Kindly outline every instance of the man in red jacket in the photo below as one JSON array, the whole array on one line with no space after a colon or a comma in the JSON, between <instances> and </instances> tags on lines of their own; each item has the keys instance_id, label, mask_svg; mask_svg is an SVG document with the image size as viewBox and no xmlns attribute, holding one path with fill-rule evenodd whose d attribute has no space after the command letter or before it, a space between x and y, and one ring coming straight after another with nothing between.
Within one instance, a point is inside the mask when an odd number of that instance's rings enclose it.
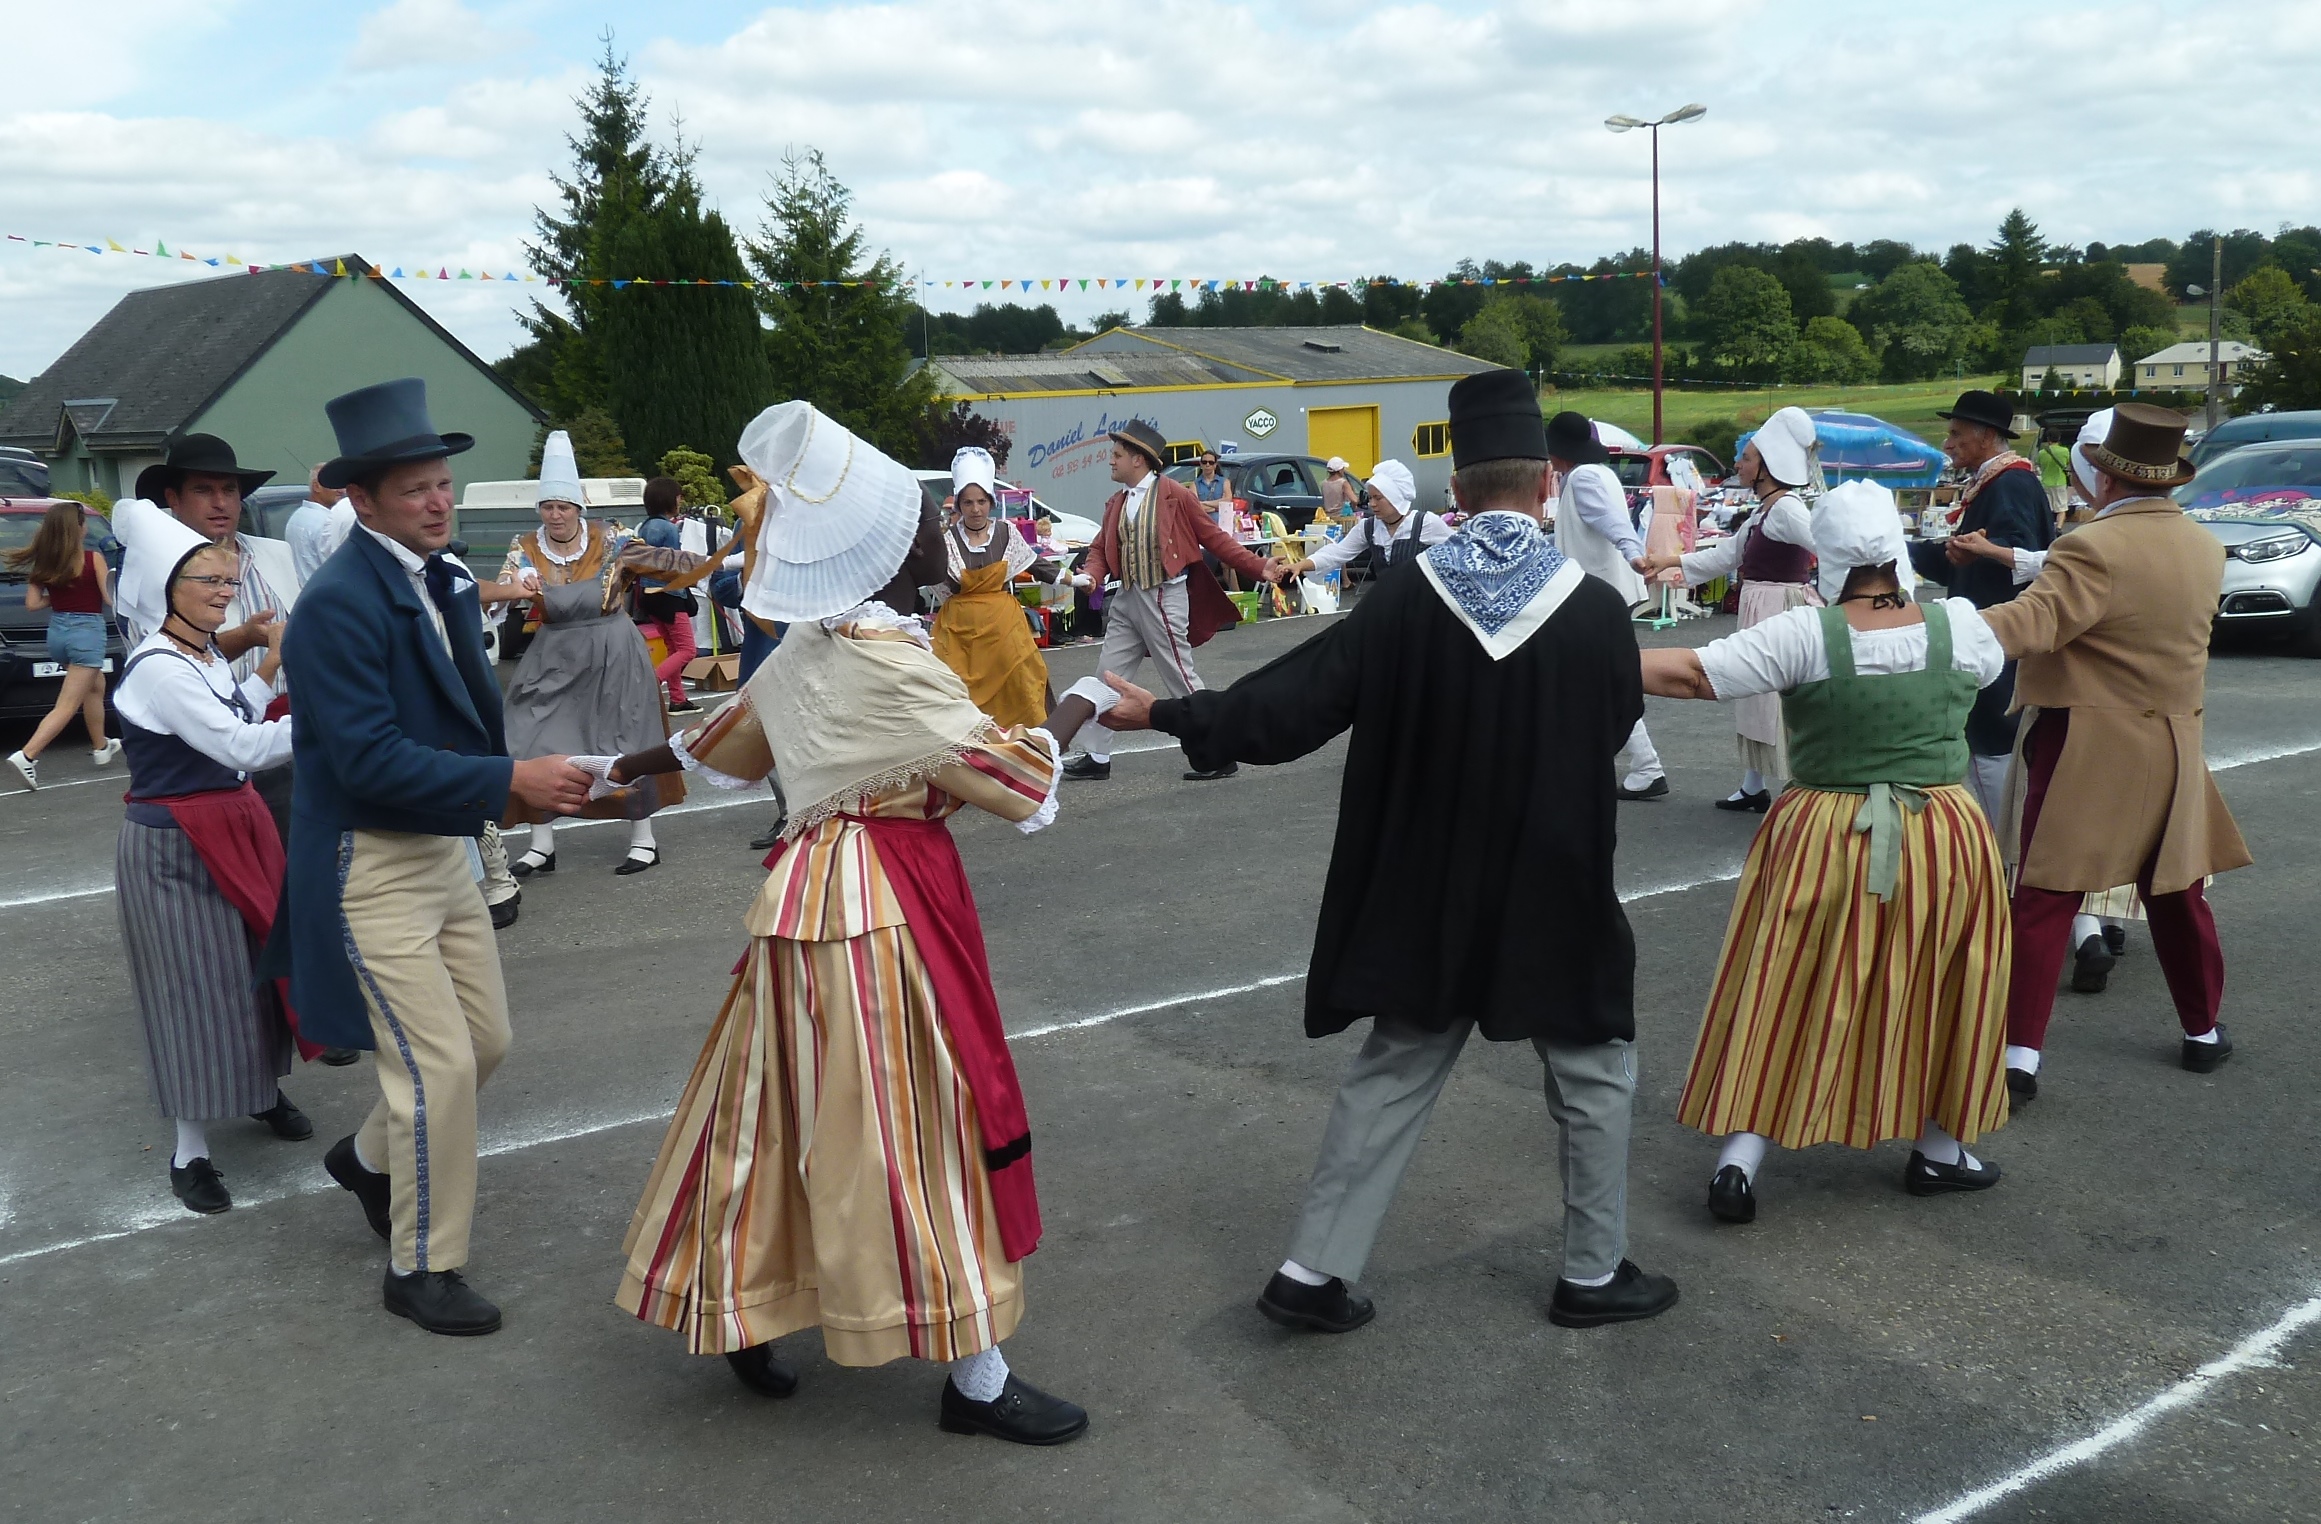
<instances>
[{"instance_id":1,"label":"man in red jacket","mask_svg":"<svg viewBox=\"0 0 2321 1524\"><path fill-rule=\"evenodd\" d=\"M1107 502L1101 529L1082 572L1088 586L1117 577L1119 585L1105 602L1106 634L1100 669L1134 683L1148 657L1155 663L1160 689L1181 698L1205 686L1189 661L1192 648L1238 618L1202 557L1204 547L1245 578L1277 584L1284 568L1243 548L1204 511L1190 487L1159 474L1166 459L1166 441L1152 425L1134 419L1111 433L1111 476L1123 488ZM1093 721L1085 727L1086 751L1065 763L1064 776L1079 780L1107 780L1114 734ZM1189 782L1231 777L1239 764L1229 761L1214 769L1186 771Z\"/></svg>"}]
</instances>

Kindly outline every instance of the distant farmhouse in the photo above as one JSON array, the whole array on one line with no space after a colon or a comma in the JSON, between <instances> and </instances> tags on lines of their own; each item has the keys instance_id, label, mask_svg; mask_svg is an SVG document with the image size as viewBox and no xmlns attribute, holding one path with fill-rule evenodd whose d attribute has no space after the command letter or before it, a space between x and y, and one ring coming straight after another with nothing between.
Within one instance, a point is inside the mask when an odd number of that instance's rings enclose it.
<instances>
[{"instance_id":1,"label":"distant farmhouse","mask_svg":"<svg viewBox=\"0 0 2321 1524\"><path fill-rule=\"evenodd\" d=\"M116 498L132 490L139 471L160 461L172 434L203 431L228 440L244 467L274 470L282 483L295 484L337 451L323 403L335 395L383 380L416 375L427 381L431 414L439 427L475 435L475 449L451 459L457 490L469 481L523 478L544 414L481 360L363 260L347 254L347 278L286 269L200 280L128 294L76 343L0 408L0 443L28 448L48 460L57 490L94 490Z\"/></svg>"},{"instance_id":2,"label":"distant farmhouse","mask_svg":"<svg viewBox=\"0 0 2321 1524\"><path fill-rule=\"evenodd\" d=\"M2179 343L2136 361L2131 385L2136 390L2200 390L2209 383L2210 343L2204 339ZM2265 361L2267 355L2247 343L2225 340L2218 345L2218 381L2235 386L2245 379L2245 373Z\"/></svg>"},{"instance_id":3,"label":"distant farmhouse","mask_svg":"<svg viewBox=\"0 0 2321 1524\"><path fill-rule=\"evenodd\" d=\"M2054 372L2068 388L2109 390L2117 385L2120 376L2121 359L2117 346L2110 343L2094 344L2032 346L2026 350L2022 363L2022 389L2027 392L2039 390L2049 373Z\"/></svg>"}]
</instances>

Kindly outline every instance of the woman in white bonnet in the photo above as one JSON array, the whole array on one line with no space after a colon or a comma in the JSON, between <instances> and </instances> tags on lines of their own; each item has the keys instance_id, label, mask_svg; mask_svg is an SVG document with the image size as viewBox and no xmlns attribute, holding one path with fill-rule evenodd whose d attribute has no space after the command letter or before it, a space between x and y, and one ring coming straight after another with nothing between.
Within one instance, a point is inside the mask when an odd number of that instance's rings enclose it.
<instances>
[{"instance_id":1,"label":"woman in white bonnet","mask_svg":"<svg viewBox=\"0 0 2321 1524\"><path fill-rule=\"evenodd\" d=\"M996 516L996 465L990 452L971 445L957 451L952 467L956 520L944 534L948 595L934 621L933 651L961 677L977 707L1004 725L1038 725L1053 706L1048 667L1013 590L1016 578L1028 571L1038 576L1042 567L1035 549L1006 519Z\"/></svg>"},{"instance_id":2,"label":"woman in white bonnet","mask_svg":"<svg viewBox=\"0 0 2321 1524\"><path fill-rule=\"evenodd\" d=\"M1702 648L1643 651L1644 688L1658 696L1726 700L1777 694L1795 775L1751 845L1679 1110L1679 1120L1725 1140L1707 1195L1710 1213L1728 1223L1754 1220L1757 1176L1770 1143L1793 1149L1831 1141L1866 1150L1894 1137L1916 1139L1902 1182L1913 1196L1980 1190L1998 1182L2000 1170L1965 1150L2009 1115L2003 1056L2011 940L2008 884L1982 808L1964 786L1967 716L1978 692L2000 676L2006 656L1971 601L1914 604L1906 540L1889 490L1852 481L1826 493L1809 522L1826 607L1789 609Z\"/></svg>"},{"instance_id":3,"label":"woman in white bonnet","mask_svg":"<svg viewBox=\"0 0 2321 1524\"><path fill-rule=\"evenodd\" d=\"M1759 502L1732 534L1689 554L1646 556L1639 564L1648 574L1680 567L1689 586L1734 576L1740 579L1739 624L1744 631L1786 610L1822 601L1810 584L1811 531L1804 491L1821 487L1817 437L1811 418L1799 408L1785 407L1775 412L1748 443L1734 469L1733 479L1755 495ZM1778 698L1768 693L1735 705L1735 722L1743 774L1737 790L1715 805L1721 810L1766 812L1788 770Z\"/></svg>"}]
</instances>

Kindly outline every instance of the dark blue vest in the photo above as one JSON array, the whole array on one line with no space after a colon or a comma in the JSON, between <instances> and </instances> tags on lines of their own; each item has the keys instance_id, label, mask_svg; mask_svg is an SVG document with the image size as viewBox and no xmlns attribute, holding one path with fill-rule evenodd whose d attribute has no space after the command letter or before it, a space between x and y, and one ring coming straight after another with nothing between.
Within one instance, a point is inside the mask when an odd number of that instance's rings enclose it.
<instances>
[{"instance_id":1,"label":"dark blue vest","mask_svg":"<svg viewBox=\"0 0 2321 1524\"><path fill-rule=\"evenodd\" d=\"M176 824L166 807L142 802L153 799L238 789L243 777L172 734L147 729L115 714L130 777L126 818L141 825L172 829ZM168 656L198 666L191 658L172 651L149 650L132 657L122 668L121 682L143 662L155 656ZM219 702L245 723L255 723L257 717L238 691L229 698L219 697Z\"/></svg>"}]
</instances>

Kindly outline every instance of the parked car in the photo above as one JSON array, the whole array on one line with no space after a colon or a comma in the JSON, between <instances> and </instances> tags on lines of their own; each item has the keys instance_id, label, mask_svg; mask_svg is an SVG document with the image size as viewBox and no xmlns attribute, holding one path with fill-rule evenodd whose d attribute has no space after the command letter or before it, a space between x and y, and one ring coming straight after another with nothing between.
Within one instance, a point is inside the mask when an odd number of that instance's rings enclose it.
<instances>
[{"instance_id":1,"label":"parked car","mask_svg":"<svg viewBox=\"0 0 2321 1524\"><path fill-rule=\"evenodd\" d=\"M2321 410L2294 410L2250 414L2221 421L2216 428L2205 433L2191 448L2190 457L2195 466L2204 468L2218 458L2248 444L2262 441L2313 438L2321 435Z\"/></svg>"},{"instance_id":2,"label":"parked car","mask_svg":"<svg viewBox=\"0 0 2321 1524\"><path fill-rule=\"evenodd\" d=\"M289 517L306 499L305 484L268 484L244 496L242 517L238 526L241 533L277 540L286 539L286 527Z\"/></svg>"},{"instance_id":3,"label":"parked car","mask_svg":"<svg viewBox=\"0 0 2321 1524\"><path fill-rule=\"evenodd\" d=\"M49 658L46 642L47 611L28 609L24 604L26 577L0 563L0 719L35 719L51 711L62 687L63 666ZM0 552L28 547L47 511L58 501L45 496L32 497L0 495ZM86 514L86 543L93 549L119 545L107 520L92 510ZM125 652L117 624L108 620L105 672L118 673Z\"/></svg>"},{"instance_id":4,"label":"parked car","mask_svg":"<svg viewBox=\"0 0 2321 1524\"><path fill-rule=\"evenodd\" d=\"M1229 479L1229 495L1246 500L1252 512L1276 512L1292 533L1308 526L1322 506L1320 486L1327 476L1327 462L1314 456L1264 453L1237 453L1221 457L1219 471ZM1188 461L1167 467L1165 475L1191 486L1198 474L1198 462ZM1358 502L1366 483L1348 472Z\"/></svg>"},{"instance_id":5,"label":"parked car","mask_svg":"<svg viewBox=\"0 0 2321 1524\"><path fill-rule=\"evenodd\" d=\"M1633 490L1659 486L1680 485L1671 473L1671 463L1680 457L1696 471L1704 484L1715 484L1726 476L1726 467L1712 454L1701 447L1683 444L1663 444L1632 449L1611 447L1609 463L1625 489Z\"/></svg>"},{"instance_id":6,"label":"parked car","mask_svg":"<svg viewBox=\"0 0 2321 1524\"><path fill-rule=\"evenodd\" d=\"M1055 525L1057 537L1070 547L1081 548L1092 544L1101 527L1098 522L1081 516L1057 511L1035 494L1031 498L1033 517L1047 519ZM922 489L941 511L949 509L951 473L943 470L915 470L912 474L922 483ZM1024 490L1000 477L998 484L1003 492Z\"/></svg>"},{"instance_id":7,"label":"parked car","mask_svg":"<svg viewBox=\"0 0 2321 1524\"><path fill-rule=\"evenodd\" d=\"M51 484L49 467L31 451L12 446L0 446L0 498L47 499Z\"/></svg>"},{"instance_id":8,"label":"parked car","mask_svg":"<svg viewBox=\"0 0 2321 1524\"><path fill-rule=\"evenodd\" d=\"M2286 634L2307 654L2321 655L2321 610L2315 607L2316 586L2321 583L2321 436L2249 442L2210 459L2189 483L2175 490L2174 497L2225 546L2227 557L2214 627L2217 632L2238 629Z\"/></svg>"}]
</instances>

